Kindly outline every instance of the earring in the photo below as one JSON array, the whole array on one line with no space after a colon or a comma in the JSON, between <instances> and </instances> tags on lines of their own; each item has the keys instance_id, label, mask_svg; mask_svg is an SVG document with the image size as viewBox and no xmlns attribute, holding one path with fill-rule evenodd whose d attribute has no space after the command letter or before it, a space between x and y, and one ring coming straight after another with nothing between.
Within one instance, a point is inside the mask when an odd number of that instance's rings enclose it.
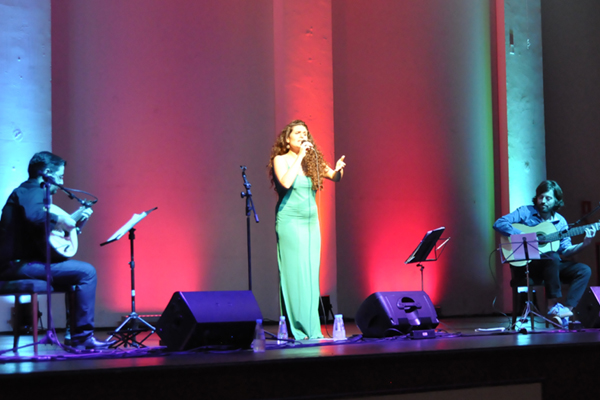
<instances>
[{"instance_id":1,"label":"earring","mask_svg":"<svg viewBox=\"0 0 600 400\"><path fill-rule=\"evenodd\" d=\"M286 146L287 149L291 148L290 147L289 142Z\"/></svg>"}]
</instances>

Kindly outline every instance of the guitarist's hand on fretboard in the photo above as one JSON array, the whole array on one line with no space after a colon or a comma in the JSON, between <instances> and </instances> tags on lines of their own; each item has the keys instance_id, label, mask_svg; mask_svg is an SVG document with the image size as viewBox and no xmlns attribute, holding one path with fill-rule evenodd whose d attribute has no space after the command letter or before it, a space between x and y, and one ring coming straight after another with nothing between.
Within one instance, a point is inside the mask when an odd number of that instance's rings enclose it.
<instances>
[{"instance_id":1,"label":"guitarist's hand on fretboard","mask_svg":"<svg viewBox=\"0 0 600 400\"><path fill-rule=\"evenodd\" d=\"M78 220L76 221L83 221L89 219L89 218L93 212L92 208L90 207L82 207L82 209L80 213L80 217L76 219Z\"/></svg>"},{"instance_id":2,"label":"guitarist's hand on fretboard","mask_svg":"<svg viewBox=\"0 0 600 400\"><path fill-rule=\"evenodd\" d=\"M591 225L585 228L585 237L582 246L583 247L587 246L592 243L593 239L596 234L597 231L595 225Z\"/></svg>"}]
</instances>

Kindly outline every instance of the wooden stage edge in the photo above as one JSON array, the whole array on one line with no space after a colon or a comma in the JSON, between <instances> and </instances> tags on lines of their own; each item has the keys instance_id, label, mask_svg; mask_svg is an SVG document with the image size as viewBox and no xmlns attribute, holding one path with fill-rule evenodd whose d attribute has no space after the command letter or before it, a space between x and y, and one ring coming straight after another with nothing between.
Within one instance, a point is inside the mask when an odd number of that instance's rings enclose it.
<instances>
[{"instance_id":1,"label":"wooden stage edge","mask_svg":"<svg viewBox=\"0 0 600 400\"><path fill-rule=\"evenodd\" d=\"M116 350L109 358L91 354L70 355L61 350L42 354L48 361L5 353L0 357L0 385L5 393L19 393L19 398L56 398L115 399L158 398L189 399L434 399L443 398L506 398L509 392L511 399L596 399L600 391L600 377L597 372L600 361L600 329L577 331L556 331L542 330L531 333L484 333L472 331L438 334L437 338L416 340L398 337L390 339L362 339L356 335L341 344L330 340L306 342L302 345L280 347L273 344L263 353L254 353L250 350L230 352L174 353L157 346L141 350ZM448 397L452 392L459 397Z\"/></svg>"}]
</instances>

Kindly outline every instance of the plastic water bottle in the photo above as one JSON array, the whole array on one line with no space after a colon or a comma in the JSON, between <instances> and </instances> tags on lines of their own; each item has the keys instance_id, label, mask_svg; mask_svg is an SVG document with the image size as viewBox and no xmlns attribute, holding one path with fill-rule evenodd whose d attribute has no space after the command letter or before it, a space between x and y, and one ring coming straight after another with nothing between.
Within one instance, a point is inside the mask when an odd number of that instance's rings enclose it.
<instances>
[{"instance_id":1,"label":"plastic water bottle","mask_svg":"<svg viewBox=\"0 0 600 400\"><path fill-rule=\"evenodd\" d=\"M333 333L333 337L334 341L346 340L346 334L342 314L336 314L334 317Z\"/></svg>"},{"instance_id":2,"label":"plastic water bottle","mask_svg":"<svg viewBox=\"0 0 600 400\"><path fill-rule=\"evenodd\" d=\"M257 319L256 322L254 337L252 344L253 351L256 353L260 353L265 352L266 348L266 342L262 319Z\"/></svg>"},{"instance_id":3,"label":"plastic water bottle","mask_svg":"<svg viewBox=\"0 0 600 400\"><path fill-rule=\"evenodd\" d=\"M280 316L278 332L277 337L278 341L277 342L278 345L285 344L287 343L288 335L288 333L285 316Z\"/></svg>"}]
</instances>

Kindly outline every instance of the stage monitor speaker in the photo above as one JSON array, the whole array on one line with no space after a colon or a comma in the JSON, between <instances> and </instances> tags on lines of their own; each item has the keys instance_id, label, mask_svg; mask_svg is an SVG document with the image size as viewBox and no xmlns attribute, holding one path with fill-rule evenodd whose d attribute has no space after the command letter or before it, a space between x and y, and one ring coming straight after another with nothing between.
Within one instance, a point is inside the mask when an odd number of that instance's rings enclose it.
<instances>
[{"instance_id":1,"label":"stage monitor speaker","mask_svg":"<svg viewBox=\"0 0 600 400\"><path fill-rule=\"evenodd\" d=\"M396 292L376 292L367 297L358 309L355 320L364 337L378 338L406 334L413 330L435 329L439 323L435 309L428 295L423 291L400 291Z\"/></svg>"},{"instance_id":2,"label":"stage monitor speaker","mask_svg":"<svg viewBox=\"0 0 600 400\"><path fill-rule=\"evenodd\" d=\"M573 319L580 321L585 328L600 328L600 287L591 287L586 290L579 303L574 310L574 315Z\"/></svg>"},{"instance_id":3,"label":"stage monitor speaker","mask_svg":"<svg viewBox=\"0 0 600 400\"><path fill-rule=\"evenodd\" d=\"M249 348L252 342L257 319L262 319L262 314L254 296L251 291L213 291L211 292L175 292L157 323L157 333L168 350L179 351L205 347L245 348Z\"/></svg>"}]
</instances>

